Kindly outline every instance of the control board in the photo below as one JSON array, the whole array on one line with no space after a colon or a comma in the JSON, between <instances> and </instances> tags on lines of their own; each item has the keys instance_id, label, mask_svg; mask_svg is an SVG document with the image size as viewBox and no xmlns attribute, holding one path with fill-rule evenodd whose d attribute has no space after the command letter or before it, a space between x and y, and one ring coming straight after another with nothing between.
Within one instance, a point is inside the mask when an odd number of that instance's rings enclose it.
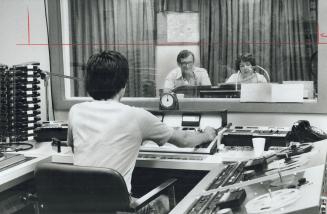
<instances>
[{"instance_id":1,"label":"control board","mask_svg":"<svg viewBox=\"0 0 327 214\"><path fill-rule=\"evenodd\" d=\"M311 150L315 147L311 144L302 144L294 145L282 150L269 155L238 162L226 164L221 171L212 180L209 184L206 190L216 189L236 184L241 182L245 182L253 180L259 180L264 177L267 176L294 170L301 168L313 166L323 164L323 160L325 159L323 152L319 154L317 152L319 145L312 153Z\"/></svg>"},{"instance_id":2,"label":"control board","mask_svg":"<svg viewBox=\"0 0 327 214\"><path fill-rule=\"evenodd\" d=\"M290 128L280 127L275 127L255 126L231 126L223 133L222 144L229 146L252 146L252 137L261 137L266 139L265 150L267 150L271 146L279 146L283 147L287 146L286 138L286 134L290 131Z\"/></svg>"},{"instance_id":3,"label":"control board","mask_svg":"<svg viewBox=\"0 0 327 214\"><path fill-rule=\"evenodd\" d=\"M310 196L317 196L321 195L324 175L324 165L320 165L280 177L275 177L255 183L236 188L232 187L212 192L206 192L197 196L196 198L189 208L183 213L220 213L217 211L228 208L231 209L233 214L254 213L260 214L271 213L319 213L323 208L322 200L318 197L307 197Z\"/></svg>"},{"instance_id":4,"label":"control board","mask_svg":"<svg viewBox=\"0 0 327 214\"><path fill-rule=\"evenodd\" d=\"M281 150L269 155L244 161L225 163L225 166L217 165L217 169L211 171L184 199L171 213L232 213L236 214L241 213L312 213L326 213L326 205L327 201L326 192L327 175L326 170L326 159L327 149L326 142L321 141L313 144L299 144L290 146L286 149ZM233 204L229 204L228 201L233 201ZM310 195L315 197L306 197Z\"/></svg>"},{"instance_id":5,"label":"control board","mask_svg":"<svg viewBox=\"0 0 327 214\"><path fill-rule=\"evenodd\" d=\"M227 208L236 208L241 206L246 197L246 193L244 189L226 189L228 190L218 191L215 193L211 193L207 195L200 196L200 198L196 200L193 206L189 209L188 214L210 213L216 213L220 210Z\"/></svg>"},{"instance_id":6,"label":"control board","mask_svg":"<svg viewBox=\"0 0 327 214\"><path fill-rule=\"evenodd\" d=\"M213 154L217 152L217 146L220 142L221 134L226 130L227 122L227 111L210 111L208 112L198 111L150 111L163 122L176 130L181 130L191 132L202 132L203 129L208 126L215 128L217 130L218 136L211 142L206 143L198 146L194 148L180 148L167 142L162 146L159 147L157 144L151 141L144 141L140 149L141 155L143 152L160 153L178 153L201 154Z\"/></svg>"}]
</instances>

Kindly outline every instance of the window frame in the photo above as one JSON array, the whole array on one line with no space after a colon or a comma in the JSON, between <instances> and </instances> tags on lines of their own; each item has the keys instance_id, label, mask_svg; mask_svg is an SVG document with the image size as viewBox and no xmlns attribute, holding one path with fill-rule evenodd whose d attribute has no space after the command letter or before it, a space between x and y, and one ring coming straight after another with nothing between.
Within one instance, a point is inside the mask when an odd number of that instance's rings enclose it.
<instances>
[{"instance_id":1,"label":"window frame","mask_svg":"<svg viewBox=\"0 0 327 214\"><path fill-rule=\"evenodd\" d=\"M284 113L327 113L327 84L324 84L323 80L327 80L327 72L322 72L327 66L327 60L320 60L327 56L327 43L318 43L318 98L316 102L310 101L304 101L304 103L240 103L239 99L219 98L186 98L179 100L179 108L185 110L199 110L208 111L219 109L227 109L231 112L249 112ZM49 27L49 35L50 63L51 72L63 74L64 64L63 56L64 57L63 47L71 45L72 44L62 44L62 38L61 5L60 7L61 0L47 0ZM91 98L81 97L77 97L67 98L64 89L64 78L53 77L51 80L53 104L55 110L69 110L72 105L85 101L91 100ZM159 98L135 97L124 97L121 102L129 105L151 109L158 109L159 105ZM318 21L320 29L327 29L327 22L322 21L327 18L327 15L323 15L323 8L327 8L327 1L326 3L322 0L318 0Z\"/></svg>"}]
</instances>

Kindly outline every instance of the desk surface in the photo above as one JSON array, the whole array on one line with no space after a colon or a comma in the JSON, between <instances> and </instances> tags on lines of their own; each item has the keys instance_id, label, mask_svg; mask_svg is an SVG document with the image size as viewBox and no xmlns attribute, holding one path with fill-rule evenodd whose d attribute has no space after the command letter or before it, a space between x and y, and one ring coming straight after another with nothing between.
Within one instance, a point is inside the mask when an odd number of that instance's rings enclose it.
<instances>
[{"instance_id":1,"label":"desk surface","mask_svg":"<svg viewBox=\"0 0 327 214\"><path fill-rule=\"evenodd\" d=\"M199 194L204 192L212 180L222 169L222 163L225 161L241 161L250 159L254 157L253 151L242 151L235 150L231 151L222 151L212 155L200 155L194 154L188 156L193 157L188 160L182 159L176 159L172 158L168 159L149 158L141 155L138 159L136 165L138 167L177 169L204 170L208 170L210 171L195 187L172 211L172 213L185 213L190 204L194 202L194 198L199 196ZM17 184L33 177L33 174L36 164L43 161L48 161L68 163L72 163L72 153L70 147L62 147L62 152L58 153L52 148L51 143L36 144L34 149L22 152L18 152L28 157L34 157L34 159L28 161L0 172L0 191L3 191ZM325 162L327 147L327 140L316 142L313 150L309 153L307 153L307 161L300 166L287 172L287 173L291 173L308 168L318 166L324 164ZM234 187L254 184L263 178L261 178L241 183ZM265 179L278 176L276 173L264 178ZM182 154L164 154L163 155L179 156Z\"/></svg>"},{"instance_id":2,"label":"desk surface","mask_svg":"<svg viewBox=\"0 0 327 214\"><path fill-rule=\"evenodd\" d=\"M62 152L59 153L52 147L50 142L45 142L43 143L37 143L33 149L19 152L17 153L23 154L28 157L33 157L33 159L12 167L6 170L0 172L0 192L10 188L33 177L34 170L37 163L44 161L48 161L64 163L72 163L73 161L72 152L70 147L62 147ZM254 155L252 151L243 152L235 151L231 151L229 152L223 152L212 155L184 155L190 157L194 157L193 160L167 159L151 159L143 157L138 158L136 165L138 167L159 168L168 169L178 169L201 170L210 170L216 167L224 161L239 160L245 160ZM163 154L179 157L184 154Z\"/></svg>"},{"instance_id":3,"label":"desk surface","mask_svg":"<svg viewBox=\"0 0 327 214\"><path fill-rule=\"evenodd\" d=\"M42 144L36 144L33 149L30 150L17 152L17 153L22 154L27 157L31 157L33 158L27 161L8 168L0 172L0 192L1 192L10 188L31 178L33 178L34 174L34 170L37 164L41 162L46 162L51 161L51 156L57 152L52 149L51 143L46 143ZM68 148L64 148L64 152L69 153L70 149Z\"/></svg>"}]
</instances>

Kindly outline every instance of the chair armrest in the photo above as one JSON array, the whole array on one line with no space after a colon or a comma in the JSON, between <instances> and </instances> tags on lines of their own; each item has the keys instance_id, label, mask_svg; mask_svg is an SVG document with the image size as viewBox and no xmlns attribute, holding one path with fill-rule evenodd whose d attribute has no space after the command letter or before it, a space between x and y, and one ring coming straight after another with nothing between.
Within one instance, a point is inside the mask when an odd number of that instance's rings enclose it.
<instances>
[{"instance_id":1,"label":"chair armrest","mask_svg":"<svg viewBox=\"0 0 327 214\"><path fill-rule=\"evenodd\" d=\"M141 208L156 198L166 190L174 185L177 181L177 179L176 179L172 178L174 179L169 179L160 185L149 192L145 195L138 199L133 203L133 209L137 210Z\"/></svg>"}]
</instances>

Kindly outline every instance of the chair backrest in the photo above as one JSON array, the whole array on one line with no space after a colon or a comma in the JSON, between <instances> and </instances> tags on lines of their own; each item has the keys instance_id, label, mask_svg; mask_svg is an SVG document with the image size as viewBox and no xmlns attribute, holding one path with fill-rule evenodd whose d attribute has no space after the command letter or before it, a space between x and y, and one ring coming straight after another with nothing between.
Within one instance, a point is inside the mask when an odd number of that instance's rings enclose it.
<instances>
[{"instance_id":1,"label":"chair backrest","mask_svg":"<svg viewBox=\"0 0 327 214\"><path fill-rule=\"evenodd\" d=\"M38 165L35 172L36 189L39 202L42 206L44 211L54 213L70 213L74 212L91 213L111 212L128 210L130 206L130 197L123 177L116 171L111 169L90 167L86 167L62 164L48 163L43 163Z\"/></svg>"},{"instance_id":2,"label":"chair backrest","mask_svg":"<svg viewBox=\"0 0 327 214\"><path fill-rule=\"evenodd\" d=\"M255 71L258 72L258 73L263 75L269 84L270 80L271 82L270 78L270 75L268 71L262 67L258 65L255 66Z\"/></svg>"}]
</instances>

